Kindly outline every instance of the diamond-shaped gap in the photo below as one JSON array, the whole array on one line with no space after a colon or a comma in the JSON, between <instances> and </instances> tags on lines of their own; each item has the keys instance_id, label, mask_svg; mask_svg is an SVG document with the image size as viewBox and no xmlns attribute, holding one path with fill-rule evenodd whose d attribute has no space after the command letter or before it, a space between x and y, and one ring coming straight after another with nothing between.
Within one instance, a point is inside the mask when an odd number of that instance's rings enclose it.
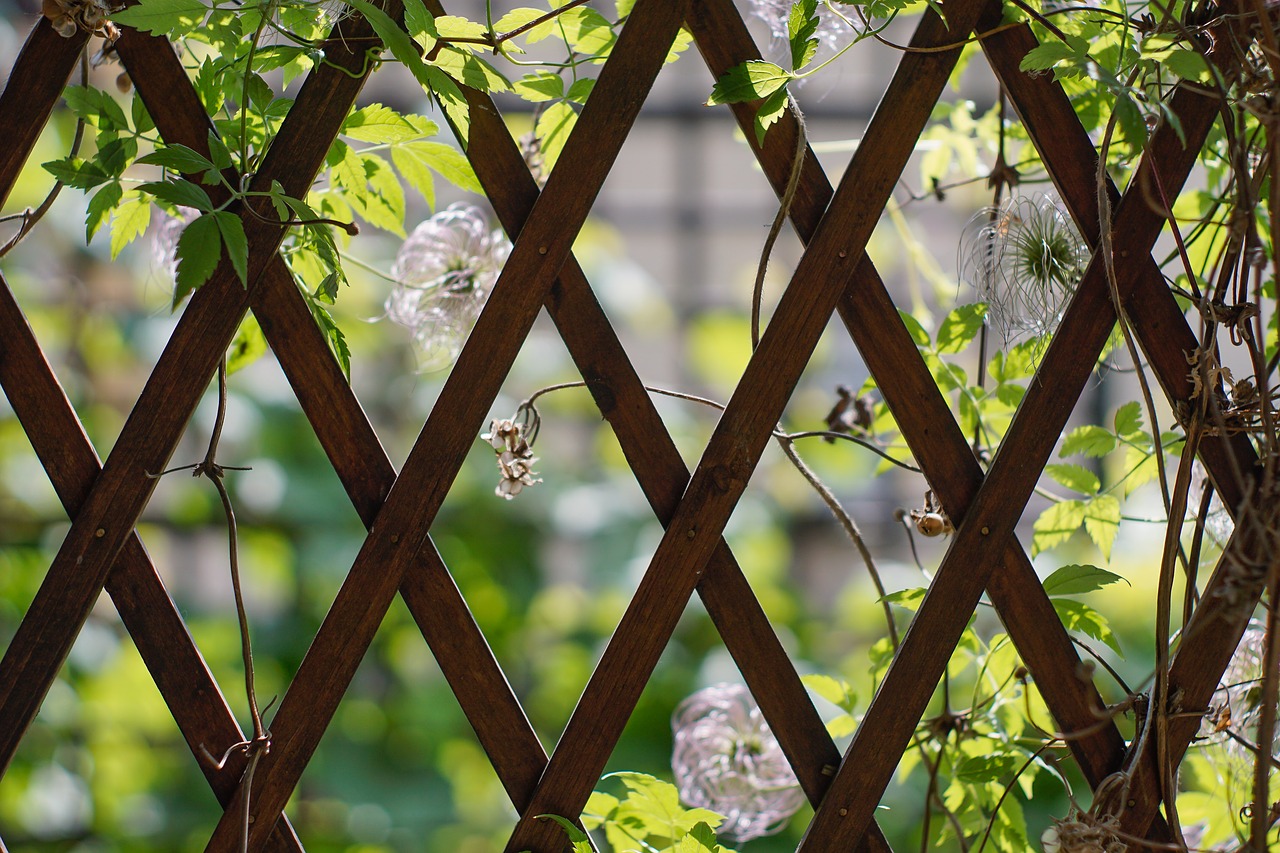
<instances>
[{"instance_id":1,"label":"diamond-shaped gap","mask_svg":"<svg viewBox=\"0 0 1280 853\"><path fill-rule=\"evenodd\" d=\"M395 846L424 845L429 849L488 849L500 843L516 815L500 780L407 607L397 600L389 610L287 808L306 844L355 843Z\"/></svg>"}]
</instances>

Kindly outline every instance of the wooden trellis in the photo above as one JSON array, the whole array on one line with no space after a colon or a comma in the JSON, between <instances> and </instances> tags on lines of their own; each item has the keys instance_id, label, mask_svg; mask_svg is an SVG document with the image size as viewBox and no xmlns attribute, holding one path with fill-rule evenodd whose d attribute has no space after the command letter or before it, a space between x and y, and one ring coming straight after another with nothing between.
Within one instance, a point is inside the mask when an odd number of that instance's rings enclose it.
<instances>
[{"instance_id":1,"label":"wooden trellis","mask_svg":"<svg viewBox=\"0 0 1280 853\"><path fill-rule=\"evenodd\" d=\"M1001 29L997 0L947 0L947 21L928 11L914 34L906 52L840 184L835 190L809 151L789 215L807 248L695 471L690 475L570 249L681 25L688 25L713 76L759 54L731 0L638 0L555 169L540 192L490 98L468 90L472 122L468 155L506 231L516 237L510 259L399 476L388 460L277 251L283 228L245 215L251 287L246 291L227 262L191 299L105 463L100 462L6 282L0 290L0 381L71 518L71 527L0 665L0 769L7 767L102 589L108 592L219 802L227 809L207 849L235 850L243 755L217 770L201 757L245 740L134 528L187 423L245 312L251 308L369 534L273 719L271 748L253 775L251 848L298 851L303 847L282 813L397 591L404 598L519 814L506 850L559 851L564 833L535 815L579 815L692 593L698 592L816 809L801 846L804 851L888 850L873 813L979 598L985 589L1033 676L1091 785L1122 769L1133 774L1123 829L1162 839L1154 739L1133 753L1112 722L1099 722L1097 695L1013 531L1117 317L1103 261L1095 255L989 470L981 469L864 249L969 34L990 31L981 44L1088 243L1100 240L1095 150L1057 82L1020 73L1018 62L1037 43L1026 25ZM546 755L429 536L429 529L539 310L546 307L666 532L553 753ZM833 309L855 342L956 531L926 597L846 754L839 754L721 534ZM1187 142L1161 125L1126 195L1110 190L1119 292L1150 367L1175 405L1191 395L1185 355L1197 341L1150 255L1164 220L1141 197L1155 172L1168 198L1183 185L1215 115L1216 101L1186 86L1171 96ZM292 196L303 197L365 80L364 49L374 33L357 15L340 23L253 180L254 190L278 180ZM62 38L41 18L16 62L0 100L0 199L8 196L88 37ZM206 153L210 122L171 46L162 39L124 28L117 50L164 139ZM1249 610L1212 593L1227 581L1220 565L1185 632L1198 638L1173 657L1169 682L1184 708L1205 708L1244 629ZM1203 438L1200 455L1229 509L1249 498L1236 472L1258 462L1246 438ZM754 153L780 195L791 167L799 125L788 113ZM1194 714L1171 721L1169 744L1176 761L1198 728ZM735 114L753 141L751 105L735 105Z\"/></svg>"}]
</instances>

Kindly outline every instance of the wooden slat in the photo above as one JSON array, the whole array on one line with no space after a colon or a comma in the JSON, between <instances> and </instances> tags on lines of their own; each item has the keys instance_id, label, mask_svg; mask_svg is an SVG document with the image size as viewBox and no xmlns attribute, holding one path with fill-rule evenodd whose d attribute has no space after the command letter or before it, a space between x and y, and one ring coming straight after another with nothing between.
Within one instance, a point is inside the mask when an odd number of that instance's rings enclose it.
<instances>
[{"instance_id":1,"label":"wooden slat","mask_svg":"<svg viewBox=\"0 0 1280 853\"><path fill-rule=\"evenodd\" d=\"M1114 324L1115 316L1103 261L1094 256L1004 438L984 482L958 529L895 659L862 722L824 805L817 813L800 849L826 849L832 843L853 843L863 831L875 804L866 792L884 790L928 700L995 564L988 555L1011 537L1018 518L1011 508L1025 505ZM1165 186L1175 193L1187 176L1213 117L1200 97L1180 87L1172 103L1183 117L1188 146L1184 149L1174 133L1165 127L1153 139L1147 155L1161 164ZM1149 208L1139 189L1126 194L1119 204L1113 221L1115 233L1125 235L1125 250L1136 256L1149 254L1163 220ZM1138 272L1136 266L1121 266L1116 269L1120 295L1127 300ZM1142 188L1149 162L1145 157L1132 186ZM1059 155L1047 139L1041 155L1048 161ZM1199 98L1199 113L1191 109Z\"/></svg>"},{"instance_id":2,"label":"wooden slat","mask_svg":"<svg viewBox=\"0 0 1280 853\"><path fill-rule=\"evenodd\" d=\"M1050 136L1075 149L1073 155L1047 162L1058 188L1090 243L1097 245L1098 220L1094 172L1097 155L1058 86L1047 87L1017 70L1018 59L1037 44L1029 29L1022 27L999 33L983 44L1034 141ZM1219 592L1231 571L1220 565L1206 586L1201 602L1185 632L1170 672L1170 695L1182 695L1182 708L1206 708L1244 629L1261 589L1239 591L1245 600L1233 604ZM1133 330L1154 373L1172 404L1190 403L1192 386L1184 357L1199 344L1151 256L1129 254L1129 261L1139 267L1132 298L1127 304ZM1206 436L1201 439L1200 456L1230 511L1255 497L1249 493L1249 481L1257 482L1258 458L1246 435ZM1145 834L1159 804L1159 786L1154 759L1155 739L1149 739L1146 753L1130 758L1132 805L1123 816L1124 831L1140 837ZM1199 727L1197 718L1172 721L1169 741L1174 752L1169 760L1176 763ZM1108 180L1109 195L1114 199L1118 194ZM1236 476L1237 470L1245 473L1245 483Z\"/></svg>"},{"instance_id":3,"label":"wooden slat","mask_svg":"<svg viewBox=\"0 0 1280 853\"><path fill-rule=\"evenodd\" d=\"M920 358L873 263L864 256L853 285L842 294L837 310L874 376L893 378L881 383L882 395L902 426L903 434L950 517L960 520L981 483L982 473L937 386ZM1093 711L1102 706L1096 688L1077 679L1079 659L1022 548L1013 540L1004 557L1004 571L994 573L987 589L1006 627L1040 687L1048 705L1064 732L1086 732L1068 743L1093 785L1106 776L1123 755L1124 742L1113 723L1100 725ZM714 77L740 59L749 34L726 0L707 0L703 13L690 23ZM789 115L772 128L762 151L754 143L750 105L739 105L734 111L775 190L781 196L789 178L796 126ZM808 241L833 192L812 158L802 176L790 215L800 239Z\"/></svg>"},{"instance_id":4,"label":"wooden slat","mask_svg":"<svg viewBox=\"0 0 1280 853\"><path fill-rule=\"evenodd\" d=\"M260 286L250 294L257 319L365 526L371 525L396 475L394 470L282 260L272 260ZM407 574L401 590L486 751L492 756L498 774L518 807L521 791L526 798L547 758L456 588L443 572L438 554L429 545L426 571ZM155 117L160 132L168 142L184 144L207 156L209 122L173 51L164 41L129 30L117 47L138 81L144 98L171 90L171 107Z\"/></svg>"},{"instance_id":5,"label":"wooden slat","mask_svg":"<svg viewBox=\"0 0 1280 853\"><path fill-rule=\"evenodd\" d=\"M0 146L0 206L6 201L27 159L61 94L88 39L88 33L78 32L71 38L64 38L56 33L47 19L41 17L29 35L0 94L0 129L3 133L4 144Z\"/></svg>"},{"instance_id":6,"label":"wooden slat","mask_svg":"<svg viewBox=\"0 0 1280 853\"><path fill-rule=\"evenodd\" d=\"M626 135L678 29L682 5L643 0L634 9L548 182L514 247L506 265L419 438L284 699L274 725L274 746L255 775L252 839L281 812L385 612L405 570L428 540L426 533L536 315ZM229 815L220 822L208 849L233 850L237 828Z\"/></svg>"},{"instance_id":7,"label":"wooden slat","mask_svg":"<svg viewBox=\"0 0 1280 853\"><path fill-rule=\"evenodd\" d=\"M851 276L876 221L959 52L958 48L946 51L906 53L882 103L893 108L877 111L835 196L722 417L637 591L551 758L530 813L577 813L590 791L639 692L640 675L647 678L705 566L840 293ZM979 5L959 3L950 12L950 31L932 12L925 16L912 42L916 46L948 45L974 25ZM506 847L509 853L523 849L548 850L555 844L554 834L527 814Z\"/></svg>"},{"instance_id":8,"label":"wooden slat","mask_svg":"<svg viewBox=\"0 0 1280 853\"><path fill-rule=\"evenodd\" d=\"M601 411L610 422L635 474L660 519L666 522L689 478L688 471L576 260L570 256L545 304ZM840 756L728 546L721 542L697 590L793 766L811 802L818 803ZM469 91L474 115L469 156L506 230L518 234L537 196L537 187L489 98ZM877 832L870 849L887 850L887 843Z\"/></svg>"},{"instance_id":9,"label":"wooden slat","mask_svg":"<svg viewBox=\"0 0 1280 853\"><path fill-rule=\"evenodd\" d=\"M245 740L240 728L196 647L136 533L127 539L105 587L195 757L220 803L228 806L244 764L235 756L220 772L202 757L202 749L221 755L219 746ZM0 339L6 343L0 353L0 383L70 517L74 517L100 470L99 460L7 285L0 276ZM271 845L273 850L301 850L288 824L282 824Z\"/></svg>"},{"instance_id":10,"label":"wooden slat","mask_svg":"<svg viewBox=\"0 0 1280 853\"><path fill-rule=\"evenodd\" d=\"M211 281L195 293L104 465L0 664L0 768L6 767L101 589L115 557L129 536L157 481L148 474L164 469L205 387L247 308L247 293L225 260ZM357 72L362 66L363 52L348 51L345 40L361 37L362 19L348 18L325 50L329 61L309 77L253 184L261 190L275 178L294 196L303 194L323 161L324 149L315 139L326 134L332 138L364 81ZM284 229L252 219L246 220L250 278L255 281L280 241Z\"/></svg>"}]
</instances>

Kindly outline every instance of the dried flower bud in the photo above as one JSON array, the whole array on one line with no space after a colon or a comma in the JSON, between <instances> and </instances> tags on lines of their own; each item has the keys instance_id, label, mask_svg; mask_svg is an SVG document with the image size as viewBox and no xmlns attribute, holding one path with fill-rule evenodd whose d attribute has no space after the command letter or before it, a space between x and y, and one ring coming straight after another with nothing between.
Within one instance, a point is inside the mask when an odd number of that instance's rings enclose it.
<instances>
[{"instance_id":1,"label":"dried flower bud","mask_svg":"<svg viewBox=\"0 0 1280 853\"><path fill-rule=\"evenodd\" d=\"M501 476L500 481L494 493L508 500L513 499L526 487L543 481L536 477L531 465L537 461L524 435L523 425L510 419L496 419L491 422L491 431L480 437L490 444L497 454L497 462Z\"/></svg>"}]
</instances>

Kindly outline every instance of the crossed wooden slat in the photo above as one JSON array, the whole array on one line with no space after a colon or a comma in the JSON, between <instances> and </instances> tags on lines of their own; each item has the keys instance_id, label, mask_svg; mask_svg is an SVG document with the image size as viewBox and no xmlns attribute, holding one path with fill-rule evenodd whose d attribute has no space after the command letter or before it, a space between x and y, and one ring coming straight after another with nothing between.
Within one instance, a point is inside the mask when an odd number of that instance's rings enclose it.
<instances>
[{"instance_id":1,"label":"crossed wooden slat","mask_svg":"<svg viewBox=\"0 0 1280 853\"><path fill-rule=\"evenodd\" d=\"M884 102L896 109L904 102L910 107L892 121L877 117L850 169L830 208L831 220L813 227L831 193L812 158L792 213L802 236L814 238L787 293L684 496L677 505L678 492L688 478L653 409L567 249L577 228L554 234L552 224L581 222L617 148L680 20L679 9L653 11L653 1L636 9L634 26L626 29L591 102L600 106L586 110L564 158L576 171L559 167L539 200L530 179L511 156L515 153L491 106L473 95L476 119L471 155L509 231L522 230L511 262L428 423L399 481L382 453L368 454L378 444L331 360L278 258L271 257L261 281L249 293L257 314L357 509L373 530L277 717L277 744L255 781L255 844L264 838L312 752L398 585L420 625L523 817L509 848L553 849L559 841L531 818L544 810L576 815L594 782L695 584L781 739L812 801L818 801L827 783L828 758L835 754L771 630L761 639L755 632L764 618L720 537L723 527L832 307L836 305L876 376L907 374L907 391L890 390L883 380L880 385L952 518L965 520L942 566L948 579L960 576L952 567L966 562L975 549L974 512L997 514L996 488L1004 482L996 474L1024 486L1030 467L1037 473L1053 444L1050 440L1037 465L1015 469L1003 460L1022 444L1008 440L981 489L982 474L911 345L873 268L862 256L867 235L955 59L956 50L906 56ZM546 759L425 532L456 471L469 439L457 438L451 447L438 446L443 438L475 434L506 370L522 338L543 296L603 411L611 418L637 475L660 516L671 523L659 551L549 765ZM1073 672L1074 653L1050 609L1048 622L1043 621L1047 602L1024 555L1008 537L1014 518L1005 506L1004 528L987 525L982 535L1005 542L1004 572L979 571L981 578L951 583L971 594L961 627L990 573L990 591L1011 633L1041 682L1041 688L1064 729L1096 703L1096 693L1065 678L1046 680L1045 675ZM906 721L897 725L897 734L919 717L954 642L943 642L952 626L925 619L923 607L890 674L890 680L919 679L913 696L883 687L848 757L866 757L868 739L877 731L894 730L893 714ZM84 614L97 593L91 581L101 575L112 585L121 569L107 576L111 561L93 541L84 542L86 531L124 545L126 535L105 526L108 521L131 527L138 514L110 513L102 507L112 493L124 495L139 512L150 490L119 482L134 461L126 458L113 470L120 444L82 505L87 504L50 571L50 578L64 579L71 556L88 557L93 577L73 590ZM805 840L810 847L858 840L887 779L900 748L890 743L878 752L887 758L872 766L870 781L853 780L849 760L834 779L841 796L824 800ZM50 681L83 618L60 636L46 636L39 621L52 606L38 596L0 671L46 672ZM743 59L750 48L739 18L726 2L709 2L689 17L715 73ZM181 364L192 345L182 329L203 322L216 328L224 346L240 317L208 308L210 285L192 302L160 366ZM935 18L926 18L912 44L933 45L954 43L971 29L984 5L973 2L951 10L951 33ZM1112 727L1072 745L1093 782L1117 761L1118 736ZM47 392L24 404L27 411L49 406L72 419L54 444L71 448L77 441L92 463L76 481L81 489L96 475L96 461L60 391L55 405ZM335 131L357 89L309 83L298 103L316 91L309 104L330 106L326 117ZM169 141L184 141L201 150L207 119L189 103L162 130ZM794 139L795 125L788 120L760 156L774 184L779 186ZM136 80L143 63L164 67L164 55L127 40L120 50ZM1170 356L1182 354L1165 346L1162 363L1152 362L1172 396L1187 385ZM20 720L34 709L20 696L0 692L0 720ZM392 562L394 577L384 578L372 601L362 594L371 563ZM1016 92L1022 80L1005 79L1030 126L1043 85L1020 100ZM1212 666L1187 663L1188 679L1211 689L1217 678ZM1225 495L1230 498L1221 449L1203 451ZM1164 321L1175 321L1184 338L1191 333L1166 290L1161 290ZM1064 160L1065 144L1042 139L1039 146L1051 167ZM952 434L935 453L923 438L932 422ZM253 234L256 260L270 253L279 234ZM175 643L199 660L174 612L170 625ZM991 49L993 63L999 68L1020 57L1018 44L1003 50ZM221 822L210 847L226 846L235 822L230 815ZM168 97L154 85L148 103L160 123ZM120 440L124 440L162 372L158 366ZM1074 196L1062 191L1082 222L1087 222L1088 194ZM404 507L410 500L396 495L429 487L427 507ZM141 592L168 601L160 585L138 573ZM1080 289L1097 303L1099 274L1095 268ZM940 410L944 418L935 422L903 417L903 412ZM136 428L143 438L171 436L174 427L167 424L147 432L144 425ZM328 142L313 133L310 162L318 163ZM471 400L465 383L481 380L488 400ZM1076 339L1097 338L1096 326L1110 328L1110 321L1097 320ZM942 570L926 603L944 599ZM625 110L626 120L606 128L609 110ZM631 627L650 623L655 615L662 618L661 630L635 631ZM858 807L834 806L852 789L857 793ZM42 360L37 348L17 361L25 367ZM1130 224L1122 204L1116 216L1117 233ZM767 392L765 411L750 411L762 389ZM222 348L213 347L204 375L206 381ZM1166 188L1180 186L1185 170L1176 182L1161 169ZM193 403L204 383L189 389L183 401ZM348 653L334 656L335 637L341 637ZM318 408L341 399L338 415ZM892 320L882 342L876 337L885 318ZM931 655L917 650L937 642L942 651ZM1139 275L1133 286L1151 288L1151 278ZM21 312L1 305L6 323ZM1023 407L1014 425L1035 419ZM182 726L194 749L195 724ZM1081 355L1074 365L1076 373L1093 361ZM232 719L223 739L240 737ZM503 184L517 173L519 193ZM556 288L550 288L558 267L567 260ZM880 371L867 354L882 351ZM482 660L479 676L463 664ZM160 684L171 706L182 702ZM315 371L317 354L324 354L325 370ZM502 701L498 711L484 710L497 696ZM583 164L588 148L603 155ZM1150 270L1149 241L1140 252ZM361 641L347 644L353 624ZM56 456L60 448L39 452L43 459ZM157 630L144 619L138 625L144 632ZM171 68L154 79L173 81ZM873 203L850 188L855 186L877 200ZM221 270L221 288L227 290L228 271ZM772 375L777 363L786 364L782 376ZM1056 377L1048 368L1052 348L1041 374ZM604 147L599 144L604 130L612 130ZM764 655L768 665L754 663L754 655ZM7 371L11 358L7 352L0 371ZM46 364L47 385L57 386ZM52 656L58 659L51 668L40 669ZM873 835L867 840L873 847L884 842ZM191 406L176 415L184 423ZM600 713L608 713L603 726L587 731L601 722ZM911 393L922 394L923 403L912 401ZM15 380L4 383L13 397ZM1068 181L1055 172L1061 190ZM223 723L231 717L220 703ZM291 149L277 144L270 154ZM377 514L384 495L388 508ZM1073 403L1078 390L1063 396ZM414 559L424 564L405 571ZM264 173L276 164L269 156ZM64 496L70 512L76 503ZM1067 105L1072 127L1079 129ZM222 773L222 791L230 775ZM1021 432L1032 435L1035 431L1030 425ZM291 119L285 129L302 124ZM169 443L162 462L173 452ZM642 27L646 35L629 35ZM1225 665L1222 648L1215 652ZM31 416L22 418L31 430ZM350 430L335 427L341 420ZM89 526L99 518L103 527ZM1174 671L1186 657L1180 654ZM467 412L460 403L472 402ZM501 356L493 359L495 344Z\"/></svg>"}]
</instances>

